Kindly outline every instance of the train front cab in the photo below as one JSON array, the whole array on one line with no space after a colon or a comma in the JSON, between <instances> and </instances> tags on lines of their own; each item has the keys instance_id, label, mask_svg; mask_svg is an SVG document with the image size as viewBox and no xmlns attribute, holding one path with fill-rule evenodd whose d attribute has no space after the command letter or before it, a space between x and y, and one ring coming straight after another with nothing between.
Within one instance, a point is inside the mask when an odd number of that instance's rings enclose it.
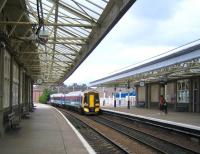
<instances>
[{"instance_id":1,"label":"train front cab","mask_svg":"<svg viewBox=\"0 0 200 154\"><path fill-rule=\"evenodd\" d=\"M98 114L100 110L100 106L99 95L97 92L86 92L88 93L84 93L83 106L83 110L85 114Z\"/></svg>"}]
</instances>

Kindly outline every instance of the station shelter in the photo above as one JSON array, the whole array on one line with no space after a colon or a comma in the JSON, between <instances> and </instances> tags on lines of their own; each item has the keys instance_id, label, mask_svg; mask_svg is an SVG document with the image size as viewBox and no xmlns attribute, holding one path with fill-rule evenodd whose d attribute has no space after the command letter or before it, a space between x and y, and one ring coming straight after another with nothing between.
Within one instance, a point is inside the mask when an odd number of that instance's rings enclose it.
<instances>
[{"instance_id":1,"label":"station shelter","mask_svg":"<svg viewBox=\"0 0 200 154\"><path fill-rule=\"evenodd\" d=\"M125 92L131 92L131 89L134 89L136 93L136 101L135 105L139 107L150 108L159 108L159 99L161 95L163 95L168 105L168 108L174 111L189 112L200 112L200 43L198 40L196 41L177 48L158 56L129 67L122 71L116 72L111 75L94 81L90 83L90 86L100 88L100 93L102 88L106 92L108 87L113 89L112 93L119 93L123 87Z\"/></svg>"}]
</instances>

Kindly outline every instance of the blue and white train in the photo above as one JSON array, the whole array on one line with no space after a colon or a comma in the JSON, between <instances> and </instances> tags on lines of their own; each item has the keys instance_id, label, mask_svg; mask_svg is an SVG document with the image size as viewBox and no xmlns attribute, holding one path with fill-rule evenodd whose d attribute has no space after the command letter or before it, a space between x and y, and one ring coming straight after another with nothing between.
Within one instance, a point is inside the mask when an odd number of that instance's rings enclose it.
<instances>
[{"instance_id":1,"label":"blue and white train","mask_svg":"<svg viewBox=\"0 0 200 154\"><path fill-rule=\"evenodd\" d=\"M58 93L50 95L50 102L51 104L56 106L60 106L64 105L65 101L64 96L65 98L65 95L61 93Z\"/></svg>"},{"instance_id":2,"label":"blue and white train","mask_svg":"<svg viewBox=\"0 0 200 154\"><path fill-rule=\"evenodd\" d=\"M85 91L79 91L71 92L67 94L52 94L50 97L50 101L52 105L62 106L67 108L70 109L77 111L80 113L89 114L96 114L100 112L100 106L99 93L96 91L92 90L89 90Z\"/></svg>"}]
</instances>

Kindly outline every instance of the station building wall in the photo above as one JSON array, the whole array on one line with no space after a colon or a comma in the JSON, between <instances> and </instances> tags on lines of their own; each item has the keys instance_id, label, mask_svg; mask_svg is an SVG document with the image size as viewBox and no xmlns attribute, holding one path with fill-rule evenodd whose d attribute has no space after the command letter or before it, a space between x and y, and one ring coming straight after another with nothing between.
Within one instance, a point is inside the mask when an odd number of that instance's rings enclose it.
<instances>
[{"instance_id":1,"label":"station building wall","mask_svg":"<svg viewBox=\"0 0 200 154\"><path fill-rule=\"evenodd\" d=\"M137 99L137 104L138 106L143 107L145 104L146 99L145 98L146 92L145 91L145 87L138 87L136 94L137 92L137 97L136 95Z\"/></svg>"},{"instance_id":2,"label":"station building wall","mask_svg":"<svg viewBox=\"0 0 200 154\"><path fill-rule=\"evenodd\" d=\"M164 84L162 83L156 83L146 84L146 85L142 87L138 86L136 87L137 95L136 101L137 106L141 107L152 108L159 108L159 99L160 95L164 96L168 104L168 107L170 110L184 112L200 112L200 78L199 76L197 77L193 77L174 80Z\"/></svg>"},{"instance_id":3,"label":"station building wall","mask_svg":"<svg viewBox=\"0 0 200 154\"><path fill-rule=\"evenodd\" d=\"M150 95L146 95L151 98L147 99L150 100L150 105L148 106L153 107L158 107L159 97L160 94L159 91L160 88L158 84L151 84L153 85L149 85L148 89L150 89Z\"/></svg>"},{"instance_id":4,"label":"station building wall","mask_svg":"<svg viewBox=\"0 0 200 154\"><path fill-rule=\"evenodd\" d=\"M8 119L8 114L13 113L15 113L15 118L19 120L20 123L21 119L21 115L22 116L24 111L31 111L33 106L32 95L32 84L33 86L32 80L26 73L24 70L18 63L14 58L12 54L8 51L6 47L0 47L0 137L3 136L5 130L8 126L9 122Z\"/></svg>"},{"instance_id":5,"label":"station building wall","mask_svg":"<svg viewBox=\"0 0 200 154\"><path fill-rule=\"evenodd\" d=\"M33 89L33 102L38 103L39 103L39 98L42 94L44 92L40 89Z\"/></svg>"}]
</instances>

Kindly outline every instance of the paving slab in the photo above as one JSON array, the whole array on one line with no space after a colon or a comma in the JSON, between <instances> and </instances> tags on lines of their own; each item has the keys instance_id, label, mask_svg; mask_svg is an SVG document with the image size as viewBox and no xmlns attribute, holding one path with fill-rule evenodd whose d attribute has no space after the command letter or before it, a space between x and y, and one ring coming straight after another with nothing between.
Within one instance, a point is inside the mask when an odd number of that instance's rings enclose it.
<instances>
[{"instance_id":1,"label":"paving slab","mask_svg":"<svg viewBox=\"0 0 200 154\"><path fill-rule=\"evenodd\" d=\"M50 106L42 104L35 104L37 109L31 114L30 118L23 119L20 124L20 128L6 132L4 137L0 139L0 154L87 154L89 153L85 146L80 140L80 139L69 124L61 114L54 108Z\"/></svg>"}]
</instances>

